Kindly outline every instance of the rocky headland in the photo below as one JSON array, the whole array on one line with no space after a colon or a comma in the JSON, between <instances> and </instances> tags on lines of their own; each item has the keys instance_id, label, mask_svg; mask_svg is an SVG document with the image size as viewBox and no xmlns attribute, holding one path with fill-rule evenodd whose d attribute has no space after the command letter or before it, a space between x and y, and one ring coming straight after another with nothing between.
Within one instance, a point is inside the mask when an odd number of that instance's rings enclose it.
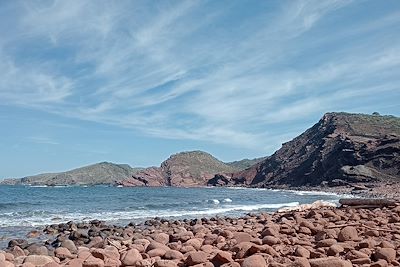
<instances>
[{"instance_id":1,"label":"rocky headland","mask_svg":"<svg viewBox=\"0 0 400 267\"><path fill-rule=\"evenodd\" d=\"M239 185L257 187L281 188L312 187L327 187L350 186L354 184L396 183L400 182L400 118L388 116L341 113L326 113L319 122L299 136L288 142L283 144L281 148L268 158L242 171L232 173L218 174L208 182L208 185L221 186Z\"/></svg>"},{"instance_id":2,"label":"rocky headland","mask_svg":"<svg viewBox=\"0 0 400 267\"><path fill-rule=\"evenodd\" d=\"M131 178L118 182L118 184L125 186L196 186L205 186L210 179L217 173L234 172L240 170L240 166L246 163L237 162L230 164L222 162L206 152L200 151L191 151L187 152L183 152L170 156L166 161L162 162L160 167L153 167L147 168L134 174Z\"/></svg>"}]
</instances>

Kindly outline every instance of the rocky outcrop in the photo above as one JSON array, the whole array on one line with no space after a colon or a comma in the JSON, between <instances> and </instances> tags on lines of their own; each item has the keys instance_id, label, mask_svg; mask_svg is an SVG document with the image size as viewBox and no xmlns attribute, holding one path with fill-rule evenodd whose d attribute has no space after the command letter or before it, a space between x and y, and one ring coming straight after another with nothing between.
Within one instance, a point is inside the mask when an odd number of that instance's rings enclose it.
<instances>
[{"instance_id":1,"label":"rocky outcrop","mask_svg":"<svg viewBox=\"0 0 400 267\"><path fill-rule=\"evenodd\" d=\"M155 167L147 168L135 174L130 178L119 182L118 184L125 186L182 186L186 187L191 186L204 186L216 173L232 173L238 170L238 168L229 165L217 159L208 153L200 151L193 151L189 152L184 152L173 155L162 163L160 167Z\"/></svg>"},{"instance_id":2,"label":"rocky outcrop","mask_svg":"<svg viewBox=\"0 0 400 267\"><path fill-rule=\"evenodd\" d=\"M46 185L50 186L57 185L83 185L106 184L112 184L130 177L141 169L137 168L133 168L126 164L117 164L106 162L99 163L79 168L65 172L57 173L40 174L34 176L30 176L18 179L9 179L3 180L0 184L16 185L20 184L25 185Z\"/></svg>"},{"instance_id":3,"label":"rocky outcrop","mask_svg":"<svg viewBox=\"0 0 400 267\"><path fill-rule=\"evenodd\" d=\"M228 175L217 176L209 181L208 185L235 185L240 179L244 185L266 187L283 185L288 186L305 186L326 185L338 183L346 183L380 181L400 181L400 119L392 116L369 115L340 113L326 113L319 122L299 136L286 143L270 157L243 171Z\"/></svg>"}]
</instances>

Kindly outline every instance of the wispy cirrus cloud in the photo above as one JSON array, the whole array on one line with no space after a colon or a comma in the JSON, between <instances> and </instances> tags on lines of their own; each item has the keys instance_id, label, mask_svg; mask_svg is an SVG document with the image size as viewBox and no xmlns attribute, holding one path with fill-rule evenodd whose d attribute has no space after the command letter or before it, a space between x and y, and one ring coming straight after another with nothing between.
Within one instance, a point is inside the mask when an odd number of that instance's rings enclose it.
<instances>
[{"instance_id":1,"label":"wispy cirrus cloud","mask_svg":"<svg viewBox=\"0 0 400 267\"><path fill-rule=\"evenodd\" d=\"M107 2L81 1L19 2L7 5L7 12L13 11L16 16L6 18L16 26L12 34L2 32L6 37L0 44L0 100L6 105L29 107L62 116L133 129L147 135L164 138L199 140L261 150L276 146L287 137L277 125L280 121L293 136L301 127L288 125L306 116L319 116L327 110L350 110L357 106L369 105L373 90L380 90L392 96L399 96L400 37L393 34L399 27L398 9L388 9L368 18L352 15L362 7L360 3L349 1L311 1L249 2L165 1L161 2L131 1ZM355 97L351 103L348 97Z\"/></svg>"}]
</instances>

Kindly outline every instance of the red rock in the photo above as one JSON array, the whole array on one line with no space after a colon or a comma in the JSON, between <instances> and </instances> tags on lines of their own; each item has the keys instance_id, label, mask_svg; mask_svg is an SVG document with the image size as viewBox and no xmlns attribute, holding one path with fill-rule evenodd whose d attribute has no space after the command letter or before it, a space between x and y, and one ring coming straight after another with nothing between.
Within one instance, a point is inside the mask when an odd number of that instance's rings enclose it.
<instances>
[{"instance_id":1,"label":"red rock","mask_svg":"<svg viewBox=\"0 0 400 267\"><path fill-rule=\"evenodd\" d=\"M158 260L154 263L154 267L176 267L178 266L176 262L169 260Z\"/></svg>"},{"instance_id":2,"label":"red rock","mask_svg":"<svg viewBox=\"0 0 400 267\"><path fill-rule=\"evenodd\" d=\"M376 246L376 242L373 239L369 238L367 239L366 239L360 242L359 245L360 248L372 248Z\"/></svg>"},{"instance_id":3,"label":"red rock","mask_svg":"<svg viewBox=\"0 0 400 267\"><path fill-rule=\"evenodd\" d=\"M169 247L163 244L158 242L153 241L147 246L146 251L150 251L151 250L160 248L165 250L166 251L170 250L169 249Z\"/></svg>"},{"instance_id":4,"label":"red rock","mask_svg":"<svg viewBox=\"0 0 400 267\"><path fill-rule=\"evenodd\" d=\"M13 262L15 258L13 254L6 252L5 254L4 252L5 260L12 262Z\"/></svg>"},{"instance_id":5,"label":"red rock","mask_svg":"<svg viewBox=\"0 0 400 267\"><path fill-rule=\"evenodd\" d=\"M240 264L236 262L229 262L231 263L227 263L220 266L221 267L240 267Z\"/></svg>"},{"instance_id":6,"label":"red rock","mask_svg":"<svg viewBox=\"0 0 400 267\"><path fill-rule=\"evenodd\" d=\"M280 243L280 240L277 238L273 236L265 236L262 240L262 244L266 244L271 246L276 244Z\"/></svg>"},{"instance_id":7,"label":"red rock","mask_svg":"<svg viewBox=\"0 0 400 267\"><path fill-rule=\"evenodd\" d=\"M369 258L361 258L357 259L354 259L350 261L354 264L361 265L365 264L369 264L371 263L371 259Z\"/></svg>"},{"instance_id":8,"label":"red rock","mask_svg":"<svg viewBox=\"0 0 400 267\"><path fill-rule=\"evenodd\" d=\"M183 245L187 245L192 246L195 250L199 250L201 247L203 242L204 241L197 238L192 238L194 239L190 239L183 244Z\"/></svg>"},{"instance_id":9,"label":"red rock","mask_svg":"<svg viewBox=\"0 0 400 267\"><path fill-rule=\"evenodd\" d=\"M92 256L89 257L83 262L82 267L104 267L104 261L98 258L96 258Z\"/></svg>"},{"instance_id":10,"label":"red rock","mask_svg":"<svg viewBox=\"0 0 400 267\"><path fill-rule=\"evenodd\" d=\"M394 249L390 248L378 248L374 255L377 260L378 260L382 259L388 261L386 262L390 263L396 259L396 252Z\"/></svg>"},{"instance_id":11,"label":"red rock","mask_svg":"<svg viewBox=\"0 0 400 267\"><path fill-rule=\"evenodd\" d=\"M236 257L237 259L244 258L244 257L252 255L260 251L260 246L254 244L250 242L243 242L233 246L235 247L231 250L234 252L236 252ZM269 245L264 245L267 246Z\"/></svg>"},{"instance_id":12,"label":"red rock","mask_svg":"<svg viewBox=\"0 0 400 267\"><path fill-rule=\"evenodd\" d=\"M185 262L188 266L192 266L198 264L203 263L207 261L207 255L205 252L201 251L198 251L194 252L190 252L185 261Z\"/></svg>"},{"instance_id":13,"label":"red rock","mask_svg":"<svg viewBox=\"0 0 400 267\"><path fill-rule=\"evenodd\" d=\"M104 267L117 267L121 266L122 263L121 262L119 259L107 258L105 258L104 263Z\"/></svg>"},{"instance_id":14,"label":"red rock","mask_svg":"<svg viewBox=\"0 0 400 267\"><path fill-rule=\"evenodd\" d=\"M193 246L185 245L186 246L182 246L180 249L180 252L184 253L193 252L191 251L196 251L196 250Z\"/></svg>"},{"instance_id":15,"label":"red rock","mask_svg":"<svg viewBox=\"0 0 400 267\"><path fill-rule=\"evenodd\" d=\"M379 245L380 247L385 248L390 248L394 249L396 248L395 245L394 245L391 243L385 240L383 240Z\"/></svg>"},{"instance_id":16,"label":"red rock","mask_svg":"<svg viewBox=\"0 0 400 267\"><path fill-rule=\"evenodd\" d=\"M387 261L383 260L378 260L380 261L375 262L370 265L370 267L388 267L388 265Z\"/></svg>"},{"instance_id":17,"label":"red rock","mask_svg":"<svg viewBox=\"0 0 400 267\"><path fill-rule=\"evenodd\" d=\"M311 235L312 233L312 232L309 228L305 227L301 226L303 227L300 227L298 232L301 233L308 235Z\"/></svg>"},{"instance_id":18,"label":"red rock","mask_svg":"<svg viewBox=\"0 0 400 267\"><path fill-rule=\"evenodd\" d=\"M305 248L301 246L297 246L295 251L295 255L299 257L306 258L310 258L310 251Z\"/></svg>"},{"instance_id":19,"label":"red rock","mask_svg":"<svg viewBox=\"0 0 400 267\"><path fill-rule=\"evenodd\" d=\"M27 262L28 263L24 263L20 266L23 267L35 267L35 265L31 263Z\"/></svg>"},{"instance_id":20,"label":"red rock","mask_svg":"<svg viewBox=\"0 0 400 267\"><path fill-rule=\"evenodd\" d=\"M75 258L77 259L73 259L69 261L66 265L66 266L75 267L82 267L84 260L80 258Z\"/></svg>"},{"instance_id":21,"label":"red rock","mask_svg":"<svg viewBox=\"0 0 400 267\"><path fill-rule=\"evenodd\" d=\"M338 235L338 240L342 242L347 241L351 241L356 240L358 239L358 235L357 230L355 227L351 226L347 226L340 230L340 231Z\"/></svg>"},{"instance_id":22,"label":"red rock","mask_svg":"<svg viewBox=\"0 0 400 267\"><path fill-rule=\"evenodd\" d=\"M329 258L325 258L311 259L309 262L311 266L312 267L350 267L352 266L351 262L343 260L339 258L333 257L327 257Z\"/></svg>"},{"instance_id":23,"label":"red rock","mask_svg":"<svg viewBox=\"0 0 400 267\"><path fill-rule=\"evenodd\" d=\"M30 255L25 258L24 263L31 263L35 265L36 266L43 266L46 264L54 261L52 257L43 255Z\"/></svg>"},{"instance_id":24,"label":"red rock","mask_svg":"<svg viewBox=\"0 0 400 267\"><path fill-rule=\"evenodd\" d=\"M162 233L157 233L159 234L155 234L152 236L153 240L159 243L166 245L168 243L169 243L170 238L168 234Z\"/></svg>"},{"instance_id":25,"label":"red rock","mask_svg":"<svg viewBox=\"0 0 400 267\"><path fill-rule=\"evenodd\" d=\"M25 256L25 254L24 250L22 250L19 246L15 246L11 249L10 253L16 258L16 257Z\"/></svg>"},{"instance_id":26,"label":"red rock","mask_svg":"<svg viewBox=\"0 0 400 267\"><path fill-rule=\"evenodd\" d=\"M59 264L55 262L51 262L46 264L42 267L60 267L60 264Z\"/></svg>"},{"instance_id":27,"label":"red rock","mask_svg":"<svg viewBox=\"0 0 400 267\"><path fill-rule=\"evenodd\" d=\"M151 242L149 240L145 239L137 239L133 241L134 244L138 244L143 246L145 250L146 250L148 246L149 246ZM153 249L155 248L154 246Z\"/></svg>"},{"instance_id":28,"label":"red rock","mask_svg":"<svg viewBox=\"0 0 400 267\"><path fill-rule=\"evenodd\" d=\"M250 234L242 232L234 232L233 235L234 237L232 238L236 239L236 240L238 244L244 242L249 242L251 241L253 237Z\"/></svg>"},{"instance_id":29,"label":"red rock","mask_svg":"<svg viewBox=\"0 0 400 267\"><path fill-rule=\"evenodd\" d=\"M249 257L244 259L241 265L241 267L267 267L267 264L265 260L262 256L258 255L253 255Z\"/></svg>"},{"instance_id":30,"label":"red rock","mask_svg":"<svg viewBox=\"0 0 400 267\"><path fill-rule=\"evenodd\" d=\"M158 257L156 256L163 257L166 253L166 251L164 249L160 248L156 248L156 249L151 250L146 253L151 257Z\"/></svg>"},{"instance_id":31,"label":"red rock","mask_svg":"<svg viewBox=\"0 0 400 267\"><path fill-rule=\"evenodd\" d=\"M341 245L337 244L333 244L335 245L330 246L327 252L327 255L330 256L335 256L340 253L344 251L344 249Z\"/></svg>"},{"instance_id":32,"label":"red rock","mask_svg":"<svg viewBox=\"0 0 400 267\"><path fill-rule=\"evenodd\" d=\"M356 250L353 250L349 251L346 255L346 259L348 260L361 259L365 258L369 258L369 255L366 254L362 252Z\"/></svg>"},{"instance_id":33,"label":"red rock","mask_svg":"<svg viewBox=\"0 0 400 267\"><path fill-rule=\"evenodd\" d=\"M207 253L211 253L214 249L215 248L211 245L203 245L201 248L201 250Z\"/></svg>"},{"instance_id":34,"label":"red rock","mask_svg":"<svg viewBox=\"0 0 400 267\"><path fill-rule=\"evenodd\" d=\"M63 247L59 247L55 249L55 256L61 259L70 259L76 257L71 254L71 253L67 248Z\"/></svg>"},{"instance_id":35,"label":"red rock","mask_svg":"<svg viewBox=\"0 0 400 267\"><path fill-rule=\"evenodd\" d=\"M215 266L219 266L224 264L226 263L233 262L232 255L230 252L222 251L218 251L216 255L215 255L211 261Z\"/></svg>"},{"instance_id":36,"label":"red rock","mask_svg":"<svg viewBox=\"0 0 400 267\"><path fill-rule=\"evenodd\" d=\"M210 262L204 262L206 263L198 264L191 267L216 267Z\"/></svg>"},{"instance_id":37,"label":"red rock","mask_svg":"<svg viewBox=\"0 0 400 267\"><path fill-rule=\"evenodd\" d=\"M65 240L61 243L61 246L66 248L72 253L77 253L77 251L78 251L76 246L72 240L67 239Z\"/></svg>"},{"instance_id":38,"label":"red rock","mask_svg":"<svg viewBox=\"0 0 400 267\"><path fill-rule=\"evenodd\" d=\"M307 258L300 257L296 258L293 262L293 263L290 264L290 267L311 267L308 259Z\"/></svg>"},{"instance_id":39,"label":"red rock","mask_svg":"<svg viewBox=\"0 0 400 267\"><path fill-rule=\"evenodd\" d=\"M0 266L3 267L13 267L16 266L12 263L8 261L4 260L0 260Z\"/></svg>"},{"instance_id":40,"label":"red rock","mask_svg":"<svg viewBox=\"0 0 400 267\"><path fill-rule=\"evenodd\" d=\"M181 252L174 250L170 250L165 253L164 258L170 260L176 259L180 259L184 258L184 256Z\"/></svg>"},{"instance_id":41,"label":"red rock","mask_svg":"<svg viewBox=\"0 0 400 267\"><path fill-rule=\"evenodd\" d=\"M151 261L147 259L142 259L144 260L139 260L135 263L135 267L152 267L152 265L153 265Z\"/></svg>"},{"instance_id":42,"label":"red rock","mask_svg":"<svg viewBox=\"0 0 400 267\"><path fill-rule=\"evenodd\" d=\"M337 243L338 242L334 239L324 239L320 241L315 245L318 247L329 247Z\"/></svg>"},{"instance_id":43,"label":"red rock","mask_svg":"<svg viewBox=\"0 0 400 267\"><path fill-rule=\"evenodd\" d=\"M367 236L375 237L379 237L380 235L379 231L375 230L368 230L370 231L366 231L365 234Z\"/></svg>"},{"instance_id":44,"label":"red rock","mask_svg":"<svg viewBox=\"0 0 400 267\"><path fill-rule=\"evenodd\" d=\"M143 259L141 255L138 250L134 249L131 249L125 252L125 253L121 255L121 260L122 264L127 265L133 265L137 262L135 261L141 260Z\"/></svg>"}]
</instances>

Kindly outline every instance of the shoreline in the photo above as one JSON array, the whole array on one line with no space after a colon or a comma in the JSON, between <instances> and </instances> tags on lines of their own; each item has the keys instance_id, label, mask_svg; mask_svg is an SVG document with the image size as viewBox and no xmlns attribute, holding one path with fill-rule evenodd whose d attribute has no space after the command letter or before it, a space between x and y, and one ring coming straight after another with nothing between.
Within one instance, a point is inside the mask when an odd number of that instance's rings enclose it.
<instances>
[{"instance_id":1,"label":"shoreline","mask_svg":"<svg viewBox=\"0 0 400 267\"><path fill-rule=\"evenodd\" d=\"M186 266L207 267L219 266L223 267L312 266L400 266L400 206L369 209L360 209L341 207L336 208L320 206L314 209L268 213L262 212L252 212L237 218L216 215L212 217L197 219L174 219L154 218L138 224L129 224L125 226L109 225L96 219L90 222L72 222L49 225L29 234L33 239L41 236L42 240L33 242L21 239L10 240L8 247L0 252L0 265L9 267L16 266L44 266L48 267L67 266L100 267L108 266L169 267L182 267ZM264 188L272 190L285 190L301 192L324 192L342 195L352 195L363 197L388 197L399 200L399 183L393 184L384 183L369 188L362 185L327 188L306 187L292 188ZM364 189L359 192L353 191L356 187Z\"/></svg>"},{"instance_id":2,"label":"shoreline","mask_svg":"<svg viewBox=\"0 0 400 267\"><path fill-rule=\"evenodd\" d=\"M53 266L180 266L212 267L217 266L227 267L288 266L385 266L389 263L393 266L400 266L400 206L389 208L363 209L322 207L310 210L267 213L250 213L240 218L218 217L196 219L170 220L159 218L152 219L136 225L118 226L109 225L97 220L86 223L69 222L45 227L44 232L49 235L49 240L31 244L23 240L12 240L3 254L5 259L16 266L23 263L51 262Z\"/></svg>"}]
</instances>

